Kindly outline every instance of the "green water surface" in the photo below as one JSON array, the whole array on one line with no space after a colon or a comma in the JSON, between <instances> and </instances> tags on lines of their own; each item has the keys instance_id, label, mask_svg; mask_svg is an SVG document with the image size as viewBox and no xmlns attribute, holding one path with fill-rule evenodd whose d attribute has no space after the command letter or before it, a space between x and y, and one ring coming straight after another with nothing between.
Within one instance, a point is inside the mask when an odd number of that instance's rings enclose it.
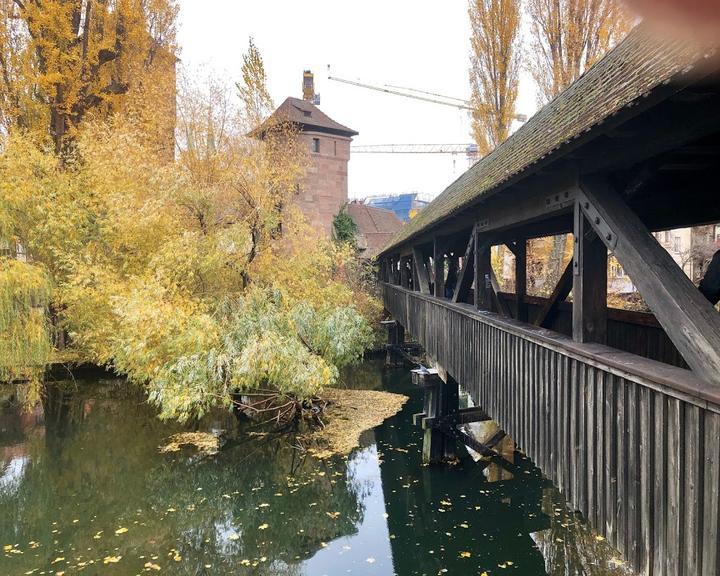
<instances>
[{"instance_id":1,"label":"green water surface","mask_svg":"<svg viewBox=\"0 0 720 576\"><path fill-rule=\"evenodd\" d=\"M157 448L180 427L158 421L153 410L136 390L122 381L93 379L49 385L45 401L32 412L23 412L17 402L18 387L0 387L0 575L42 574L295 575L520 575L629 574L612 549L566 509L558 493L528 461L525 472L514 478L494 467L483 467L464 455L456 466L433 468L421 465L421 432L411 424L412 413L421 411L422 399L404 369L383 369L381 361L370 360L353 370L346 379L351 385L403 393L411 397L401 413L363 435L361 447L346 458L318 461L299 450L293 439L242 434L214 458L198 459L194 454L160 455ZM234 416L221 415L202 424L206 427L229 428Z\"/></svg>"}]
</instances>

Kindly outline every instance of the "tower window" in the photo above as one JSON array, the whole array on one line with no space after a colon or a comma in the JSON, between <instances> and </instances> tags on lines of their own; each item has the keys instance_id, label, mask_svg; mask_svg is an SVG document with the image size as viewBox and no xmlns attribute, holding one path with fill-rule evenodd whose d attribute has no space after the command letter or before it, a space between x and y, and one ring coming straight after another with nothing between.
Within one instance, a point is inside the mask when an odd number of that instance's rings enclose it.
<instances>
[{"instance_id":1,"label":"tower window","mask_svg":"<svg viewBox=\"0 0 720 576\"><path fill-rule=\"evenodd\" d=\"M313 153L319 153L320 151L320 139L318 138L313 138L312 141L311 149Z\"/></svg>"}]
</instances>

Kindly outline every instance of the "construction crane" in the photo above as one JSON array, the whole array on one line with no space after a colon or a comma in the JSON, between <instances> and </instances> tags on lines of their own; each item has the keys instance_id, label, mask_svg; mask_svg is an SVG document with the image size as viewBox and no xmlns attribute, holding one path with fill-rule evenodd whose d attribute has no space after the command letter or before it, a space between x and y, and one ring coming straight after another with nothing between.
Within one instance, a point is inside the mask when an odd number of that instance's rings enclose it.
<instances>
[{"instance_id":1,"label":"construction crane","mask_svg":"<svg viewBox=\"0 0 720 576\"><path fill-rule=\"evenodd\" d=\"M380 86L352 80L344 79L331 75L330 70L330 65L328 65L328 79L333 81L380 92L404 97L470 111L475 109L471 102L463 99L411 88L389 85ZM515 114L514 119L524 123L527 119L527 115L521 114Z\"/></svg>"},{"instance_id":2,"label":"construction crane","mask_svg":"<svg viewBox=\"0 0 720 576\"><path fill-rule=\"evenodd\" d=\"M351 153L368 154L448 154L452 155L453 165L453 171L456 167L457 154L464 154L470 167L480 159L479 149L475 143L471 144L386 144L364 145L351 145Z\"/></svg>"},{"instance_id":3,"label":"construction crane","mask_svg":"<svg viewBox=\"0 0 720 576\"><path fill-rule=\"evenodd\" d=\"M352 145L350 150L354 153L391 154L456 154L460 153L475 157L478 153L478 148L476 144L465 144L385 144L363 145Z\"/></svg>"}]
</instances>

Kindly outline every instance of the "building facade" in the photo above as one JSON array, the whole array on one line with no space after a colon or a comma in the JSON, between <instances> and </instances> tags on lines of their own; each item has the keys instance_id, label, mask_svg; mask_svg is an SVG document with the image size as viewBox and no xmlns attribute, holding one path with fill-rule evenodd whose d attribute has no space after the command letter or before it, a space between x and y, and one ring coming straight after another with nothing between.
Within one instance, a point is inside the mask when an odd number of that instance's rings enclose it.
<instances>
[{"instance_id":1,"label":"building facade","mask_svg":"<svg viewBox=\"0 0 720 576\"><path fill-rule=\"evenodd\" d=\"M297 184L295 202L313 228L330 237L334 217L348 201L348 165L350 158L350 143L357 132L333 120L325 114L310 100L289 97L280 105L266 122L251 135L262 138L266 127L278 122L288 122L297 127L299 137L309 149L310 160L305 178Z\"/></svg>"}]
</instances>

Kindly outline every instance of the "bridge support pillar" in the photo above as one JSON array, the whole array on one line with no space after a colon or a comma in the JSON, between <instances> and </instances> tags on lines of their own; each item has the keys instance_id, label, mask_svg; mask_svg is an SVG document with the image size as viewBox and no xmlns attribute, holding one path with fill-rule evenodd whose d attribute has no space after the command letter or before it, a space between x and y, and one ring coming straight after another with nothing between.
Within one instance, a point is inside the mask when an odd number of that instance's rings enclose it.
<instances>
[{"instance_id":1,"label":"bridge support pillar","mask_svg":"<svg viewBox=\"0 0 720 576\"><path fill-rule=\"evenodd\" d=\"M392 320L388 321L383 321L382 323L386 328L388 332L388 340L386 346L386 355L385 366L397 366L402 364L402 358L396 351L405 343L405 329L398 321Z\"/></svg>"},{"instance_id":2,"label":"bridge support pillar","mask_svg":"<svg viewBox=\"0 0 720 576\"><path fill-rule=\"evenodd\" d=\"M454 440L445 433L442 426L454 425L459 411L459 387L457 382L443 370L422 368L412 371L412 379L414 384L420 386L424 389L424 411L414 417L415 424L421 424L424 432L423 439L423 464L440 464L456 456ZM441 376L445 376L445 381Z\"/></svg>"}]
</instances>

